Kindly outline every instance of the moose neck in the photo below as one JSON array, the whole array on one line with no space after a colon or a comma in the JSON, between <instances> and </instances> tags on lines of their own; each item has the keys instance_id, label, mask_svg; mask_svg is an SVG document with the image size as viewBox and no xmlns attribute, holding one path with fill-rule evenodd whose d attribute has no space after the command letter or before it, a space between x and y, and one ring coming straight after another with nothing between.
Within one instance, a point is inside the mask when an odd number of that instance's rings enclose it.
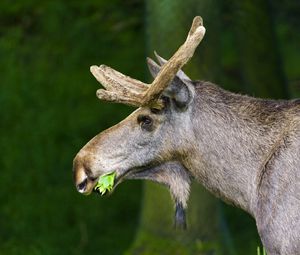
<instances>
[{"instance_id":1,"label":"moose neck","mask_svg":"<svg viewBox=\"0 0 300 255\"><path fill-rule=\"evenodd\" d=\"M196 86L196 94L195 103L191 119L193 129L194 139L189 151L184 161L185 166L199 182L218 197L241 208L254 215L257 201L256 191L259 181L259 174L264 165L264 163L267 153L272 149L271 138L274 133L273 129L268 130L259 116L255 116L257 108L261 106L263 101L248 97L235 94L225 91L218 87L209 83L204 83Z\"/></svg>"}]
</instances>

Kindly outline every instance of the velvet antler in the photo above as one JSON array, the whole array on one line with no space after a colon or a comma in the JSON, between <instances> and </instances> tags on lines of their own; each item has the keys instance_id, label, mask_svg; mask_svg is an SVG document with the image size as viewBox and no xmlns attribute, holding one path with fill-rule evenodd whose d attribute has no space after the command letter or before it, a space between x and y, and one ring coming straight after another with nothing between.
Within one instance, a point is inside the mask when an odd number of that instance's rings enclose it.
<instances>
[{"instance_id":1,"label":"velvet antler","mask_svg":"<svg viewBox=\"0 0 300 255\"><path fill-rule=\"evenodd\" d=\"M186 40L170 59L162 65L162 68L152 83L150 84L145 83L124 75L117 71L105 65L95 66L91 66L90 70L95 77L106 89L98 89L97 94L98 98L108 101L121 103L139 107L142 106L148 106L159 107L163 105L159 98L164 90L174 78L177 73L192 57L197 47L204 37L205 31L201 16L196 16L194 19ZM164 62L163 59L158 59L160 63Z\"/></svg>"}]
</instances>

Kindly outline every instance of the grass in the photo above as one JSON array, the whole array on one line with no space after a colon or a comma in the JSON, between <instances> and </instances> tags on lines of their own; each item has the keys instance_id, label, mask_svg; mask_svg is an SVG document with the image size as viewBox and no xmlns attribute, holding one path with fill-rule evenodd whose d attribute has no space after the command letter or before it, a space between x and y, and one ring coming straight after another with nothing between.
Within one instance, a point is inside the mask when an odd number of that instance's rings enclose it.
<instances>
[{"instance_id":1,"label":"grass","mask_svg":"<svg viewBox=\"0 0 300 255\"><path fill-rule=\"evenodd\" d=\"M257 255L261 255L261 251L259 245L257 248ZM267 254L264 247L263 247L262 251L262 255L267 255Z\"/></svg>"}]
</instances>

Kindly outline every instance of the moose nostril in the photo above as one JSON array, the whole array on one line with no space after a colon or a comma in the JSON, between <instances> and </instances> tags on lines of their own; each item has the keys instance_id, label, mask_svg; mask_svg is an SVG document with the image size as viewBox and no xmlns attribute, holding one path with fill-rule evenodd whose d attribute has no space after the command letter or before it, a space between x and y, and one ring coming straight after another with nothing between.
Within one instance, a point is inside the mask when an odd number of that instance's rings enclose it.
<instances>
[{"instance_id":1,"label":"moose nostril","mask_svg":"<svg viewBox=\"0 0 300 255\"><path fill-rule=\"evenodd\" d=\"M79 184L77 186L78 191L80 192L84 192L87 186L87 178L85 178L84 181L83 181Z\"/></svg>"}]
</instances>

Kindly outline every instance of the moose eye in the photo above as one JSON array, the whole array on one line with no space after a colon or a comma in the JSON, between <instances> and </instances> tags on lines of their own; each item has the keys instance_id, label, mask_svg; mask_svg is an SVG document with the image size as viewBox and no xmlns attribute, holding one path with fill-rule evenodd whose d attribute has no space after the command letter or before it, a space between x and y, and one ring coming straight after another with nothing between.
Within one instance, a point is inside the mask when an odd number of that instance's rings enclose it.
<instances>
[{"instance_id":1,"label":"moose eye","mask_svg":"<svg viewBox=\"0 0 300 255\"><path fill-rule=\"evenodd\" d=\"M138 122L142 128L143 129L148 130L146 131L151 131L152 129L153 120L149 116L141 115L139 115L137 121L138 119Z\"/></svg>"}]
</instances>

